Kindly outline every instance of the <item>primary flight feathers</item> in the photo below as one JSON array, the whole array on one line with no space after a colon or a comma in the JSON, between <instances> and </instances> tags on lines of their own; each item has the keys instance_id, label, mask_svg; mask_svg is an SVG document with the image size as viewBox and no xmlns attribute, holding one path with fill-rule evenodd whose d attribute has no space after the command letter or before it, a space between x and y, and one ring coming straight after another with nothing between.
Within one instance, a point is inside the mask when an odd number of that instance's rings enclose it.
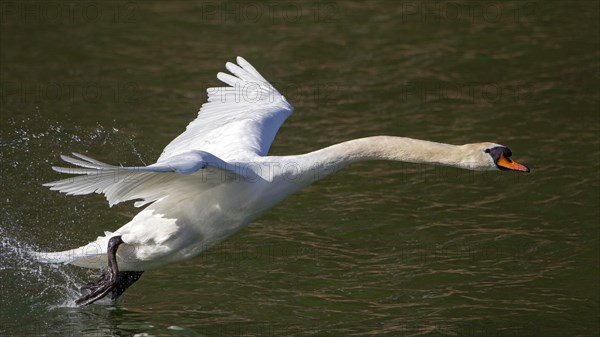
<instances>
[{"instance_id":1,"label":"primary flight feathers","mask_svg":"<svg viewBox=\"0 0 600 337\"><path fill-rule=\"evenodd\" d=\"M203 104L196 119L189 123L185 131L168 144L155 164L141 167L126 167L110 165L80 154L73 153L74 157L60 156L64 161L77 167L52 167L56 172L79 175L79 176L43 184L53 189L72 195L100 193L105 195L110 206L124 201L138 199L142 199L134 205L138 207L157 200L171 192L179 193L190 188L210 188L211 184L204 179L202 186L198 185L196 177L184 178L180 174L191 174L200 169L226 170L234 174L242 174L244 170L236 170L232 163L241 160L249 160L253 157L266 155L280 126L293 111L293 107L255 68L242 58L238 56L237 65L227 62L226 67L232 74L219 73L216 77L230 86L208 88L208 102Z\"/></svg>"}]
</instances>

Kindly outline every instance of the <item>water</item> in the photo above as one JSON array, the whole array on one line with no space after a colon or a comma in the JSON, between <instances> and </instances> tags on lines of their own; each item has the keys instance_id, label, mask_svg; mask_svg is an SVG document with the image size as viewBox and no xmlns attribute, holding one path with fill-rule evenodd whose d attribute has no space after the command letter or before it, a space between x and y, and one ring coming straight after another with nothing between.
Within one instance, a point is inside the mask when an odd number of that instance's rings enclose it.
<instances>
[{"instance_id":1,"label":"water","mask_svg":"<svg viewBox=\"0 0 600 337\"><path fill-rule=\"evenodd\" d=\"M599 23L597 2L320 2L251 3L135 2L2 2L0 146L1 178L0 334L36 336L337 336L360 335L413 336L587 336L598 334L599 234ZM60 162L59 155L77 151L114 164L135 165L154 162L165 145L183 130L205 98L204 88L218 84L214 74L238 54L248 58L297 108L275 139L272 154L303 153L347 139L380 134L398 135L451 143L494 141L511 147L515 159L532 167L532 174L478 173L419 165L381 162L359 163L293 196L235 236L195 259L145 274L117 303L77 308L72 305L78 285L97 276L96 272L69 266L41 266L31 261L25 252L31 249L60 250L78 246L106 231L118 228L137 212L130 204L109 207L101 196L68 197L48 190L40 184L59 178L49 167Z\"/></svg>"}]
</instances>

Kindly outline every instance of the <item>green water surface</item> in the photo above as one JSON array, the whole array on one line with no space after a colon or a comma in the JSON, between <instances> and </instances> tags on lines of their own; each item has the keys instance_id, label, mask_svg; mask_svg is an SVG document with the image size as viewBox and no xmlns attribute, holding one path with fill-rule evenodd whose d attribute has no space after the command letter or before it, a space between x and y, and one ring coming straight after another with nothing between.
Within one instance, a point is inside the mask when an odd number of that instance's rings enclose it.
<instances>
[{"instance_id":1,"label":"green water surface","mask_svg":"<svg viewBox=\"0 0 600 337\"><path fill-rule=\"evenodd\" d=\"M4 336L400 336L595 336L599 332L600 78L599 6L597 1L319 1L315 2L73 1L1 1L0 6L0 177L2 184L0 198L0 334ZM72 308L78 285L97 277L99 273L70 266L41 266L29 259L24 251L35 249L56 251L76 247L124 224L138 211L129 203L109 208L103 196L65 196L40 185L60 177L50 167L60 162L59 155L77 151L113 164L134 165L152 164L169 141L182 132L206 97L205 89L218 84L215 74L238 55L246 57L297 109L280 130L270 153L299 154L353 138L385 134L457 144L490 140L510 147L516 160L531 167L531 174L504 172L473 173L456 169L387 162L359 163L294 195L236 235L193 260L148 272L116 303Z\"/></svg>"}]
</instances>

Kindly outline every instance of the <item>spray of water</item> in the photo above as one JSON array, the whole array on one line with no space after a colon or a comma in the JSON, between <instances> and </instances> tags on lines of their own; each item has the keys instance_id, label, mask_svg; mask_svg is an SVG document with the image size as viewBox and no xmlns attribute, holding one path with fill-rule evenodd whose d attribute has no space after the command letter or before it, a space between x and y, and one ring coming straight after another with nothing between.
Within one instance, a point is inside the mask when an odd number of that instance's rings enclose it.
<instances>
[{"instance_id":1,"label":"spray of water","mask_svg":"<svg viewBox=\"0 0 600 337\"><path fill-rule=\"evenodd\" d=\"M64 265L53 265L41 264L34 259L30 252L35 251L38 247L12 237L4 228L0 227L0 274L12 280L3 280L8 291L17 292L25 296L34 306L44 303L51 309L57 307L74 307L79 294L77 290L82 281Z\"/></svg>"},{"instance_id":2,"label":"spray of water","mask_svg":"<svg viewBox=\"0 0 600 337\"><path fill-rule=\"evenodd\" d=\"M34 311L42 307L46 310L74 306L74 302L79 296L78 288L82 284L98 276L98 271L90 271L67 265L51 265L38 263L29 252L34 251L62 250L80 245L83 240L92 239L98 235L83 225L82 219L94 220L89 208L90 202L99 203L100 199L85 199L62 196L41 186L45 182L55 180L58 176L51 170L50 165L58 164L60 155L76 151L89 154L110 151L113 155L131 158L133 153L143 164L142 153L137 149L133 138L114 126L105 127L99 124L87 128L65 124L45 117L38 110L24 118L13 118L0 128L0 181L2 185L0 189L0 294L2 298L2 306L17 305Z\"/></svg>"}]
</instances>

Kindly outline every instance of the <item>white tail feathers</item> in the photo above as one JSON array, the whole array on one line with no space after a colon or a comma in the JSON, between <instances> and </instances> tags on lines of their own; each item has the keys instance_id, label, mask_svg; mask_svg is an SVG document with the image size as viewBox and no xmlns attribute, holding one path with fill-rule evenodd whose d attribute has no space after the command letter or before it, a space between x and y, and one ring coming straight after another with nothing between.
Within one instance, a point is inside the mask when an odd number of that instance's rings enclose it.
<instances>
[{"instance_id":1,"label":"white tail feathers","mask_svg":"<svg viewBox=\"0 0 600 337\"><path fill-rule=\"evenodd\" d=\"M105 236L98 237L96 241L90 243L84 246L70 250L58 252L31 252L32 256L38 261L43 263L66 264L71 264L88 268L103 268L107 265L107 260L106 256L107 252L108 242L111 237L115 236L115 234L110 232L105 232Z\"/></svg>"}]
</instances>

